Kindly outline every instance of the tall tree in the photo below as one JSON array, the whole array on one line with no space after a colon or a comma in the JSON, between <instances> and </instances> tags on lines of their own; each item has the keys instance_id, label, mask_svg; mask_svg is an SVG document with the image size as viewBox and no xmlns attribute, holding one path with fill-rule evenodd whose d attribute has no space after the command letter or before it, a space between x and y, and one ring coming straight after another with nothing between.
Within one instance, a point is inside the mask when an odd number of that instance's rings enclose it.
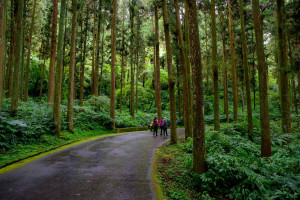
<instances>
[{"instance_id":1,"label":"tall tree","mask_svg":"<svg viewBox=\"0 0 300 200\"><path fill-rule=\"evenodd\" d=\"M288 84L288 75L287 54L287 49L286 40L285 33L286 35L285 24L285 10L284 5L285 1L283 0L276 0L277 4L277 12L278 44L278 62L280 73L280 85L281 91L280 89L281 111L281 116L282 130L285 132L291 132L290 107L289 97Z\"/></svg>"},{"instance_id":2,"label":"tall tree","mask_svg":"<svg viewBox=\"0 0 300 200\"><path fill-rule=\"evenodd\" d=\"M187 138L192 136L191 132L191 123L189 111L188 107L189 105L189 99L188 85L187 68L185 60L185 53L183 37L179 12L178 0L174 0L174 1L176 16L177 27L179 44L180 50L180 55L182 71L183 83L183 97L184 117L185 133L186 131L185 137Z\"/></svg>"},{"instance_id":3,"label":"tall tree","mask_svg":"<svg viewBox=\"0 0 300 200\"><path fill-rule=\"evenodd\" d=\"M267 157L271 156L271 148L270 125L269 108L268 97L268 69L265 61L264 44L262 24L262 18L260 9L259 0L252 0L253 16L256 44L256 51L258 64L259 78L259 95L260 109L261 131L261 157Z\"/></svg>"},{"instance_id":4,"label":"tall tree","mask_svg":"<svg viewBox=\"0 0 300 200\"><path fill-rule=\"evenodd\" d=\"M133 118L134 116L134 72L133 67L134 63L133 58L134 51L133 53L134 43L134 25L135 7L135 1L133 0L132 1L130 9L130 13L131 29L131 37L130 42L131 46L130 53L130 64L131 78L130 101L130 113Z\"/></svg>"},{"instance_id":5,"label":"tall tree","mask_svg":"<svg viewBox=\"0 0 300 200\"><path fill-rule=\"evenodd\" d=\"M49 69L48 88L48 104L51 105L52 105L54 101L55 77L55 68L56 50L56 43L57 29L58 11L58 0L53 0L53 7L52 26L51 45L51 49L50 62Z\"/></svg>"},{"instance_id":6,"label":"tall tree","mask_svg":"<svg viewBox=\"0 0 300 200\"><path fill-rule=\"evenodd\" d=\"M0 112L1 114L2 102L4 91L4 78L5 62L6 44L6 15L7 5L6 0L1 0L0 3Z\"/></svg>"},{"instance_id":7,"label":"tall tree","mask_svg":"<svg viewBox=\"0 0 300 200\"><path fill-rule=\"evenodd\" d=\"M228 0L228 15L229 29L230 45L231 63L231 68L232 84L233 102L234 120L234 121L238 121L238 97L237 90L236 71L235 55L234 44L234 39L232 27L232 17L231 4L231 0Z\"/></svg>"},{"instance_id":8,"label":"tall tree","mask_svg":"<svg viewBox=\"0 0 300 200\"><path fill-rule=\"evenodd\" d=\"M80 106L83 106L84 87L84 83L85 65L87 50L88 29L89 15L90 7L90 0L88 0L87 7L87 12L85 22L84 39L83 49L82 56L82 61L80 71Z\"/></svg>"},{"instance_id":9,"label":"tall tree","mask_svg":"<svg viewBox=\"0 0 300 200\"><path fill-rule=\"evenodd\" d=\"M113 5L112 25L112 28L111 32L112 36L111 45L112 61L111 70L111 86L110 105L110 116L113 120L113 126L115 129L115 90L116 84L115 86L116 72L116 46L117 28L117 5L118 1L116 0L114 0Z\"/></svg>"},{"instance_id":10,"label":"tall tree","mask_svg":"<svg viewBox=\"0 0 300 200\"><path fill-rule=\"evenodd\" d=\"M76 60L76 36L77 16L77 0L73 0L72 8L73 12L72 21L72 27L71 44L70 57L69 76L69 80L68 97L67 120L68 118L68 130L72 132L74 132L73 112L74 96L74 83L75 85L74 78L74 71L76 63L75 58Z\"/></svg>"},{"instance_id":11,"label":"tall tree","mask_svg":"<svg viewBox=\"0 0 300 200\"><path fill-rule=\"evenodd\" d=\"M247 41L245 32L244 17L244 12L243 1L241 0L239 0L239 10L241 27L241 31L242 47L243 61L244 73L246 85L246 92L247 104L247 108L248 128L248 134L251 135L253 134L253 129L252 110L251 98L250 87L250 80L249 75L248 60Z\"/></svg>"},{"instance_id":12,"label":"tall tree","mask_svg":"<svg viewBox=\"0 0 300 200\"><path fill-rule=\"evenodd\" d=\"M125 43L125 15L126 11L125 6L123 6L122 11L122 44L121 61L121 77L120 84L121 82L120 87L121 85L120 92L120 113L122 113L123 99L123 87L124 83L123 85L124 79L123 81L124 73L124 59Z\"/></svg>"},{"instance_id":13,"label":"tall tree","mask_svg":"<svg viewBox=\"0 0 300 200\"><path fill-rule=\"evenodd\" d=\"M14 70L13 77L14 81L13 82L11 104L11 116L13 116L17 115L18 109L18 98L19 78L19 71L21 63L21 51L22 35L23 17L24 3L22 0L18 0L14 3L16 3L17 11L16 20L15 18L16 26L16 43L14 61Z\"/></svg>"},{"instance_id":14,"label":"tall tree","mask_svg":"<svg viewBox=\"0 0 300 200\"><path fill-rule=\"evenodd\" d=\"M57 51L58 49L57 56L56 79L55 90L55 94L53 112L54 121L56 126L56 133L55 131L56 136L59 136L61 132L61 113L60 109L61 99L61 92L62 76L63 70L62 72L63 66L63 56L64 36L64 32L66 8L66 0L62 0L61 3L60 16L59 23L58 44Z\"/></svg>"},{"instance_id":15,"label":"tall tree","mask_svg":"<svg viewBox=\"0 0 300 200\"><path fill-rule=\"evenodd\" d=\"M218 77L218 69L217 50L217 44L216 27L216 23L215 4L215 0L211 0L211 28L212 34L211 32L212 40L212 59L213 77L213 81L214 101L214 130L219 131L220 131L220 120L219 101L219 96Z\"/></svg>"},{"instance_id":16,"label":"tall tree","mask_svg":"<svg viewBox=\"0 0 300 200\"><path fill-rule=\"evenodd\" d=\"M176 144L177 142L177 132L176 115L175 86L176 82L172 64L172 58L171 43L169 29L169 20L166 0L162 0L163 8L163 13L164 29L166 46L167 56L168 75L169 87L169 93L170 109L170 113L171 133L171 144Z\"/></svg>"},{"instance_id":17,"label":"tall tree","mask_svg":"<svg viewBox=\"0 0 300 200\"><path fill-rule=\"evenodd\" d=\"M156 0L155 2L155 54L156 52L155 59L155 75L154 80L155 92L156 106L157 110L157 114L159 121L162 117L162 113L161 100L161 93L160 74L160 70L159 55L160 57L159 48L159 25L158 8L158 4Z\"/></svg>"},{"instance_id":18,"label":"tall tree","mask_svg":"<svg viewBox=\"0 0 300 200\"><path fill-rule=\"evenodd\" d=\"M190 43L191 59L191 63L193 71L194 98L195 105L194 110L196 114L194 119L193 140L193 167L196 173L206 173L206 165L205 160L206 156L205 137L204 110L203 109L204 105L203 84L202 66L201 57L200 43L197 12L196 0L187 0L187 4L189 11L188 15L189 27Z\"/></svg>"},{"instance_id":19,"label":"tall tree","mask_svg":"<svg viewBox=\"0 0 300 200\"><path fill-rule=\"evenodd\" d=\"M32 39L34 26L35 20L36 1L37 0L34 0L33 10L31 20L30 32L27 49L27 60L26 64L27 68L26 67L25 84L24 101L27 102L28 100L28 92L29 80L30 64L31 48Z\"/></svg>"}]
</instances>

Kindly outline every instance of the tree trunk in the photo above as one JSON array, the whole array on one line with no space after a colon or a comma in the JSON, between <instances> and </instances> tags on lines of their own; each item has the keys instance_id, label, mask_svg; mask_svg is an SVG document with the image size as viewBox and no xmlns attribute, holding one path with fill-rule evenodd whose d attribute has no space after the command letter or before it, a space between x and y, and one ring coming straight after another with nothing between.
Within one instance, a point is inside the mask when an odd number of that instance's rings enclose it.
<instances>
[{"instance_id":1,"label":"tree trunk","mask_svg":"<svg viewBox=\"0 0 300 200\"><path fill-rule=\"evenodd\" d=\"M24 90L23 92L24 80L24 65L25 49L25 31L24 31L26 24L26 19L25 21L26 13L26 5L24 0L24 6L23 17L24 21L23 25L21 29L22 34L22 38L21 49L22 47L21 54L21 66L19 77L20 80L19 85L19 99L22 100L23 100Z\"/></svg>"},{"instance_id":2,"label":"tree trunk","mask_svg":"<svg viewBox=\"0 0 300 200\"><path fill-rule=\"evenodd\" d=\"M96 0L94 0L94 4L93 17L93 40L94 42L92 44L92 78L91 83L92 81L91 91L92 95L94 95L95 87L95 79L94 81L95 77L94 78L95 70L95 50L96 46L95 48L96 32Z\"/></svg>"},{"instance_id":3,"label":"tree trunk","mask_svg":"<svg viewBox=\"0 0 300 200\"><path fill-rule=\"evenodd\" d=\"M84 39L83 49L82 56L82 60L80 74L80 106L83 106L84 88L84 82L85 66L86 54L87 48L88 30L89 17L90 5L90 0L88 0L87 7L87 13L85 21Z\"/></svg>"},{"instance_id":4,"label":"tree trunk","mask_svg":"<svg viewBox=\"0 0 300 200\"><path fill-rule=\"evenodd\" d=\"M123 14L122 21L122 45L121 62L121 80L120 97L120 113L122 113L123 99L123 86L124 84L123 85L124 69L124 59L125 43L125 36L124 38L125 32L125 26L124 28L125 20L125 14L126 10L125 9L125 5L122 10Z\"/></svg>"},{"instance_id":5,"label":"tree trunk","mask_svg":"<svg viewBox=\"0 0 300 200\"><path fill-rule=\"evenodd\" d=\"M161 91L160 76L160 72L159 55L160 57L159 50L159 21L158 10L158 6L156 2L155 9L155 51L156 55L155 56L155 78L154 76L155 90L156 104L158 120L162 119L162 114L161 97Z\"/></svg>"},{"instance_id":6,"label":"tree trunk","mask_svg":"<svg viewBox=\"0 0 300 200\"><path fill-rule=\"evenodd\" d=\"M217 51L217 44L216 27L216 23L215 4L215 0L211 0L211 28L212 34L211 32L212 40L212 59L213 77L213 81L214 101L214 130L216 131L220 131L220 120L219 101L219 92L218 81L219 83L218 76L218 70Z\"/></svg>"},{"instance_id":7,"label":"tree trunk","mask_svg":"<svg viewBox=\"0 0 300 200\"><path fill-rule=\"evenodd\" d=\"M132 4L130 9L131 31L131 37L130 42L131 46L130 50L130 54L131 74L131 85L130 102L130 113L133 118L134 116L134 72L133 67L134 63L133 59L134 39L134 16L135 12L133 6L134 6L134 2L132 0Z\"/></svg>"},{"instance_id":8,"label":"tree trunk","mask_svg":"<svg viewBox=\"0 0 300 200\"><path fill-rule=\"evenodd\" d=\"M207 27L207 23L205 18L204 22L205 20L205 40L206 56L206 92L208 97L210 95L209 90L209 59L208 44L208 40Z\"/></svg>"},{"instance_id":9,"label":"tree trunk","mask_svg":"<svg viewBox=\"0 0 300 200\"><path fill-rule=\"evenodd\" d=\"M285 15L284 4L284 0L277 0L277 19L278 25L277 23L278 29L278 55L280 75L280 82L281 88L280 92L281 106L281 112L282 130L285 132L291 132L290 108L289 96L288 87L288 76L287 55L287 50L285 32Z\"/></svg>"},{"instance_id":10,"label":"tree trunk","mask_svg":"<svg viewBox=\"0 0 300 200\"><path fill-rule=\"evenodd\" d=\"M185 138L192 137L191 130L191 123L189 111L188 107L189 105L189 101L188 85L187 66L185 60L185 53L183 37L181 26L180 16L179 15L179 11L178 0L174 0L175 9L176 15L176 19L178 36L180 51L180 57L182 70L183 84L183 98L184 118L185 134Z\"/></svg>"},{"instance_id":11,"label":"tree trunk","mask_svg":"<svg viewBox=\"0 0 300 200\"><path fill-rule=\"evenodd\" d=\"M193 121L194 117L193 106L193 102L192 83L190 59L190 56L187 56L191 54L190 49L189 21L189 15L188 17L189 12L189 8L187 4L187 1L185 1L185 45L185 62L187 79L187 83L188 103L188 115L189 115L187 119L189 124L188 137L193 137Z\"/></svg>"},{"instance_id":12,"label":"tree trunk","mask_svg":"<svg viewBox=\"0 0 300 200\"><path fill-rule=\"evenodd\" d=\"M242 0L239 0L239 9L241 28L241 33L242 45L243 59L243 63L246 86L246 94L247 108L248 128L248 134L251 135L253 134L253 129L252 110L251 98L250 83L249 73L248 62L247 41L245 32L244 19L244 9Z\"/></svg>"},{"instance_id":13,"label":"tree trunk","mask_svg":"<svg viewBox=\"0 0 300 200\"><path fill-rule=\"evenodd\" d=\"M236 73L236 69L235 58L234 41L233 42L234 38L232 28L232 19L231 4L231 0L228 0L228 11L229 29L230 45L231 63L231 68L232 84L233 102L234 117L234 121L237 122L238 120L238 96L237 92Z\"/></svg>"},{"instance_id":14,"label":"tree trunk","mask_svg":"<svg viewBox=\"0 0 300 200\"><path fill-rule=\"evenodd\" d=\"M22 0L17 0L16 3L17 11L16 20L15 18L16 26L16 43L15 52L14 63L14 67L13 80L14 78L12 90L11 105L11 116L16 116L18 111L18 98L19 78L19 71L21 63L21 51L22 35L23 17L24 4Z\"/></svg>"},{"instance_id":15,"label":"tree trunk","mask_svg":"<svg viewBox=\"0 0 300 200\"><path fill-rule=\"evenodd\" d=\"M61 132L61 121L60 117L61 113L60 109L61 97L61 86L62 82L63 56L64 34L65 19L66 5L66 0L62 0L61 3L60 17L59 24L58 43L57 61L56 74L55 94L53 112L54 121L56 126L56 133L55 131L56 136L59 136Z\"/></svg>"},{"instance_id":16,"label":"tree trunk","mask_svg":"<svg viewBox=\"0 0 300 200\"><path fill-rule=\"evenodd\" d=\"M256 47L256 51L258 63L259 77L259 95L260 109L261 131L261 157L271 157L271 147L270 126L269 109L267 83L268 70L267 66L265 62L264 45L262 25L262 21L260 9L259 0L252 0L253 14L254 27L255 31Z\"/></svg>"},{"instance_id":17,"label":"tree trunk","mask_svg":"<svg viewBox=\"0 0 300 200\"><path fill-rule=\"evenodd\" d=\"M54 101L55 77L55 68L56 50L56 37L57 33L58 7L58 0L53 0L53 7L52 26L51 44L51 48L50 63L49 69L48 88L48 105L52 106Z\"/></svg>"},{"instance_id":18,"label":"tree trunk","mask_svg":"<svg viewBox=\"0 0 300 200\"><path fill-rule=\"evenodd\" d=\"M5 64L6 46L6 17L7 5L6 0L2 0L1 2L0 0L0 112L1 114L2 103L4 92L4 76Z\"/></svg>"},{"instance_id":19,"label":"tree trunk","mask_svg":"<svg viewBox=\"0 0 300 200\"><path fill-rule=\"evenodd\" d=\"M177 88L178 102L178 115L180 119L181 117L181 99L180 84L180 73L179 64L179 60L177 56L176 60L177 74L177 82L176 80L177 84Z\"/></svg>"},{"instance_id":20,"label":"tree trunk","mask_svg":"<svg viewBox=\"0 0 300 200\"><path fill-rule=\"evenodd\" d=\"M117 28L117 4L118 4L117 0L114 0L113 2L113 6L112 25L112 31L111 36L112 34L111 49L112 56L111 75L111 86L110 105L110 117L112 118L113 122L113 128L115 128L115 90L116 84L115 86L116 72L116 46Z\"/></svg>"},{"instance_id":21,"label":"tree trunk","mask_svg":"<svg viewBox=\"0 0 300 200\"><path fill-rule=\"evenodd\" d=\"M41 103L42 98L43 88L43 84L44 80L45 72L46 59L44 56L44 61L42 71L42 75L40 89L39 100Z\"/></svg>"},{"instance_id":22,"label":"tree trunk","mask_svg":"<svg viewBox=\"0 0 300 200\"><path fill-rule=\"evenodd\" d=\"M99 80L99 72L100 48L100 29L102 13L102 0L99 0L99 12L98 10L99 15L98 20L98 24L96 36L96 57L94 69L94 95L97 96L98 96L99 92L98 90Z\"/></svg>"},{"instance_id":23,"label":"tree trunk","mask_svg":"<svg viewBox=\"0 0 300 200\"><path fill-rule=\"evenodd\" d=\"M73 12L72 21L72 29L71 42L70 47L71 45L70 56L69 76L68 101L67 116L68 124L68 130L73 133L74 133L73 113L74 95L74 71L76 63L76 35L77 15L77 0L73 0L72 8Z\"/></svg>"},{"instance_id":24,"label":"tree trunk","mask_svg":"<svg viewBox=\"0 0 300 200\"><path fill-rule=\"evenodd\" d=\"M24 101L27 102L28 100L28 92L29 80L30 64L31 47L33 33L35 17L36 4L36 0L34 0L33 11L31 20L30 33L28 44L27 56L27 60L26 64L27 68L26 67L25 84Z\"/></svg>"},{"instance_id":25,"label":"tree trunk","mask_svg":"<svg viewBox=\"0 0 300 200\"><path fill-rule=\"evenodd\" d=\"M104 58L104 41L105 27L104 29L105 23L105 14L104 17L103 15L104 19L102 31L102 35L101 50L102 57L101 60L101 69L100 73L99 88L99 95L103 94L102 93L102 80L103 74Z\"/></svg>"},{"instance_id":26,"label":"tree trunk","mask_svg":"<svg viewBox=\"0 0 300 200\"><path fill-rule=\"evenodd\" d=\"M162 0L163 8L163 13L164 29L166 45L167 57L168 74L169 88L170 111L171 134L171 144L176 144L177 142L177 131L176 114L175 85L176 84L173 67L172 66L172 53L169 29L169 22L168 15L167 4L166 0Z\"/></svg>"},{"instance_id":27,"label":"tree trunk","mask_svg":"<svg viewBox=\"0 0 300 200\"><path fill-rule=\"evenodd\" d=\"M196 0L187 0L187 3L189 10L188 14L189 18L189 27L190 41L191 61L193 72L194 97L195 107L194 107L196 115L195 116L193 134L193 167L195 172L201 174L206 172L206 165L205 161L206 157L205 136L204 111L203 79L202 70L201 56L200 43L198 23L197 14Z\"/></svg>"}]
</instances>

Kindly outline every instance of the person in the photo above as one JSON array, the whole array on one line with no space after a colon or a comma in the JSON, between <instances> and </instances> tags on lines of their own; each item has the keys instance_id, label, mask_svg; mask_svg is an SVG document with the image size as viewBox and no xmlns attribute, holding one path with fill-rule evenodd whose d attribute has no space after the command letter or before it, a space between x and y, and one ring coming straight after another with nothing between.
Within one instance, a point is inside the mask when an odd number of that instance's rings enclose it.
<instances>
[{"instance_id":1,"label":"person","mask_svg":"<svg viewBox=\"0 0 300 200\"><path fill-rule=\"evenodd\" d=\"M164 118L162 124L163 130L163 134L164 136L168 136L167 130L168 126L167 122L167 118Z\"/></svg>"},{"instance_id":2,"label":"person","mask_svg":"<svg viewBox=\"0 0 300 200\"><path fill-rule=\"evenodd\" d=\"M153 122L151 122L150 127L151 133L153 130Z\"/></svg>"},{"instance_id":3,"label":"person","mask_svg":"<svg viewBox=\"0 0 300 200\"><path fill-rule=\"evenodd\" d=\"M155 135L155 133L157 137L158 122L157 118L155 117L153 121L153 126L154 130L153 135Z\"/></svg>"},{"instance_id":4,"label":"person","mask_svg":"<svg viewBox=\"0 0 300 200\"><path fill-rule=\"evenodd\" d=\"M162 135L163 129L162 125L163 119L163 117L159 122L159 127L161 128L161 132L160 135Z\"/></svg>"}]
</instances>

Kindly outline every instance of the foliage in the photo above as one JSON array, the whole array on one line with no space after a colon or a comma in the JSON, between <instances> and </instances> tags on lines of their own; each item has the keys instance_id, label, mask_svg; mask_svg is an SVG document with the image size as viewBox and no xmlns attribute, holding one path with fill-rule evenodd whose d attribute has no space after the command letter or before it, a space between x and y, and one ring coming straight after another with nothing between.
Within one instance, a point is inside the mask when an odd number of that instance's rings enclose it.
<instances>
[{"instance_id":1,"label":"foliage","mask_svg":"<svg viewBox=\"0 0 300 200\"><path fill-rule=\"evenodd\" d=\"M192 140L185 141L181 139L178 145L174 146L167 145L163 147L159 157L159 167L161 184L163 185L165 194L172 199L202 199L204 195L209 194L211 198L249 199L298 199L300 196L300 178L299 174L300 170L300 135L295 133L291 134L282 134L277 127L272 124L272 150L273 156L267 159L260 157L260 142L257 138L260 134L255 131L254 142L246 137L247 129L244 123L225 125L220 134L213 131L208 131L206 138L207 154L207 163L208 171L201 175L196 174L192 172L192 157L193 147Z\"/></svg>"}]
</instances>

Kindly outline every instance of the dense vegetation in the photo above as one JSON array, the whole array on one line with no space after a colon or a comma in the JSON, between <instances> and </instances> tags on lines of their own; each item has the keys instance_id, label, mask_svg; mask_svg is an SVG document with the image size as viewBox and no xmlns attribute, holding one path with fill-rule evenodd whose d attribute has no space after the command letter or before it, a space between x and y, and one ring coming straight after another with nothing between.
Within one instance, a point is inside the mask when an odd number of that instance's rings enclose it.
<instances>
[{"instance_id":1,"label":"dense vegetation","mask_svg":"<svg viewBox=\"0 0 300 200\"><path fill-rule=\"evenodd\" d=\"M171 131L170 135L171 145L165 146L162 152L162 184L166 181L165 193L168 197L177 199L210 197L235 198L297 198L299 194L299 152L300 59L299 38L300 0L276 0L276 3L264 0L67 0L39 1L35 0L0 0L0 153L1 165L22 157L79 139L109 133L115 128L148 126L156 115L160 119L167 116ZM177 146L177 121L185 127L185 140L180 139Z\"/></svg>"}]
</instances>

